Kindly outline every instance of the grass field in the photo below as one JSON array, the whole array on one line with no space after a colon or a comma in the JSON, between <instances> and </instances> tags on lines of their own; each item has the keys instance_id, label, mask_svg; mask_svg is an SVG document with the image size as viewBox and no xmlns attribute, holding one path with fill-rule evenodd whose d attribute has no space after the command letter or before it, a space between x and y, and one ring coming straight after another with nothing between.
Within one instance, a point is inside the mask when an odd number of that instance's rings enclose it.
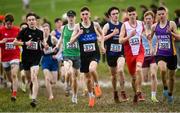
<instances>
[{"instance_id":1,"label":"grass field","mask_svg":"<svg viewBox=\"0 0 180 113\"><path fill-rule=\"evenodd\" d=\"M92 14L92 18L95 16L103 17L104 12L107 11L108 8L112 6L116 6L120 8L120 9L124 9L131 5L135 6L137 9L138 13L140 16L141 17L140 7L138 7L142 4L144 4L149 7L152 2L152 0L30 0L30 6L32 10L42 17L49 19L52 23L55 17L60 17L66 12L70 9L72 9L76 11L77 13L78 14L81 7L85 5L90 7ZM0 14L10 13L14 14L15 18L15 22L18 26L20 24L22 15L25 15L25 13L22 9L22 0L0 0ZM178 0L163 0L167 6L169 10L169 15L170 19L173 19L174 17L174 10L180 7L179 6L180 1ZM77 17L79 21L79 16L77 16ZM90 1L92 2L87 2Z\"/></svg>"},{"instance_id":2,"label":"grass field","mask_svg":"<svg viewBox=\"0 0 180 113\"><path fill-rule=\"evenodd\" d=\"M78 104L76 105L71 104L71 97L64 97L64 88L56 86L53 90L54 90L55 100L51 101L48 101L46 93L46 89L43 87L40 88L38 98L38 105L36 108L32 108L29 104L31 100L29 98L28 93L24 93L19 90L17 100L15 103L11 102L10 97L10 88L0 88L0 112L180 112L180 69L176 74L176 82L174 94L175 99L174 104L170 105L162 101L162 87L161 78L158 73L158 78L159 82L157 96L160 102L155 104L151 102L150 97L150 86L143 86L143 90L146 95L146 101L138 104L135 107L132 103L133 92L131 87L126 87L126 89L130 98L130 102L115 104L113 100L112 93L112 87L102 87L103 93L102 98L96 100L96 105L92 110L88 106L88 98L82 95L81 91L83 90L79 89L79 97ZM120 8L125 8L130 5L136 6L139 16L141 14L139 6L142 4L149 6L152 2L151 0L92 0L89 2L86 0L31 0L30 5L31 9L39 15L48 19L49 19L52 23L55 17L59 17L69 9L73 9L79 13L79 9L85 5L89 6L92 12L92 18L96 15L103 18L103 13L111 6L116 6ZM11 13L15 16L15 24L18 25L21 23L21 17L26 14L22 9L22 5L21 0L0 0L0 14ZM110 73L108 69L106 64L100 63L98 70L99 76L99 80L103 80L105 84L110 81ZM174 15L173 11L179 7L180 1L178 0L163 0L169 9L169 15L170 19L174 19ZM127 69L125 69L127 83L131 80L129 75ZM39 79L44 79L41 71ZM79 19L79 15L77 18Z\"/></svg>"}]
</instances>

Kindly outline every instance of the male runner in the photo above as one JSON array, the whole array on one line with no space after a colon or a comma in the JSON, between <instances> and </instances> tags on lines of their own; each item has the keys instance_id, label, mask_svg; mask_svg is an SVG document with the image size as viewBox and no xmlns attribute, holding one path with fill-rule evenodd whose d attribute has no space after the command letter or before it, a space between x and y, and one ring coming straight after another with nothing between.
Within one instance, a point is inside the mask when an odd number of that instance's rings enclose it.
<instances>
[{"instance_id":1,"label":"male runner","mask_svg":"<svg viewBox=\"0 0 180 113\"><path fill-rule=\"evenodd\" d=\"M64 64L65 72L65 77L66 93L69 94L69 90L72 85L72 102L77 104L77 90L78 86L77 81L77 77L79 73L80 63L80 53L79 46L77 40L75 43L71 44L69 42L73 32L75 25L76 15L75 11L71 10L70 9L67 13L67 16L68 24L62 27L62 34L58 44L58 46L63 46L63 51L62 49L63 55ZM72 84L70 87L69 81L70 83L69 78L72 78Z\"/></svg>"},{"instance_id":2,"label":"male runner","mask_svg":"<svg viewBox=\"0 0 180 113\"><path fill-rule=\"evenodd\" d=\"M151 27L153 24L154 17L154 13L151 11L147 11L146 13L145 11L144 18L144 25L145 31L142 36L142 40L143 46L145 50L145 54L144 54L145 56L144 61L142 67L144 82L147 82L148 80L148 76L150 72L151 82L151 98L152 102L160 102L156 99L157 83L157 66L155 61L155 57L156 43L157 39L155 35L154 36L152 41L149 41L147 38L148 34L151 33Z\"/></svg>"},{"instance_id":3,"label":"male runner","mask_svg":"<svg viewBox=\"0 0 180 113\"><path fill-rule=\"evenodd\" d=\"M55 53L57 52L53 51L53 49L57 43L57 41L56 37L55 37L51 35L50 34L50 25L48 23L44 23L42 26L44 35L44 40L45 44L43 48L43 56L41 61L42 67L43 72L45 77L45 84L48 94L48 100L53 100L54 98L52 89L52 85L55 84L56 84L57 80L58 68L58 63L57 59L53 59L52 55L57 54Z\"/></svg>"},{"instance_id":4,"label":"male runner","mask_svg":"<svg viewBox=\"0 0 180 113\"><path fill-rule=\"evenodd\" d=\"M17 36L19 32L19 28L13 25L14 18L13 15L9 14L8 13L5 17L5 26L2 26L0 29L0 39L2 60L2 64L5 72L8 78L8 79L11 83L12 92L11 96L11 100L14 101L16 100L16 96L18 85L18 78L17 78L19 66L20 58L20 50L18 46L14 46L13 43L14 40Z\"/></svg>"},{"instance_id":5,"label":"male runner","mask_svg":"<svg viewBox=\"0 0 180 113\"><path fill-rule=\"evenodd\" d=\"M121 100L123 101L127 101L128 99L125 92L124 85L125 84L124 71L125 58L124 57L124 48L122 44L119 44L119 36L122 24L123 23L119 22L119 9L116 7L111 7L110 9L109 7L108 13L110 20L109 22L105 24L103 28L103 32L105 36L105 38L104 36L106 50L107 62L110 69L112 78L112 82L114 98L115 102L119 102L119 98L117 88L117 79L116 75L118 74L120 77L120 81L119 79L121 90L121 94L120 92Z\"/></svg>"},{"instance_id":6,"label":"male runner","mask_svg":"<svg viewBox=\"0 0 180 113\"><path fill-rule=\"evenodd\" d=\"M36 100L38 92L39 87L38 82L37 76L38 76L39 69L39 65L42 54L42 48L43 36L43 32L36 27L37 20L36 18L36 14L32 13L28 13L26 16L26 20L27 20L28 27L22 30L17 37L14 42L15 45L21 45L23 49L22 56L22 61L23 67L25 71L28 82L30 86L31 92L30 97L31 95L32 100L30 104L32 107L36 107L37 103L37 100Z\"/></svg>"},{"instance_id":7,"label":"male runner","mask_svg":"<svg viewBox=\"0 0 180 113\"><path fill-rule=\"evenodd\" d=\"M160 73L162 78L163 86L163 94L165 98L167 98L169 103L172 103L173 101L173 94L175 78L175 71L177 67L177 60L176 51L174 43L174 41L176 37L174 38L172 34L177 34L177 27L175 23L176 22L170 21L167 18L167 12L165 8L163 7L159 7L157 10L157 17L159 22L155 23L152 27L152 30L151 37L155 34L157 37L158 46L157 47L157 54L156 52L157 58L156 58L158 65L159 70L160 68ZM169 82L167 82L167 75L168 77Z\"/></svg>"},{"instance_id":8,"label":"male runner","mask_svg":"<svg viewBox=\"0 0 180 113\"><path fill-rule=\"evenodd\" d=\"M143 95L142 94L141 88L142 76L142 65L144 58L144 49L141 41L143 30L143 24L141 21L137 20L136 21L137 15L137 13L135 8L131 6L127 8L127 15L129 20L123 23L120 34L120 40L119 38L120 43L124 43L124 51L127 64L129 72L132 77L132 86L134 90L135 93L133 101L135 104L139 101L137 100L145 100Z\"/></svg>"},{"instance_id":9,"label":"male runner","mask_svg":"<svg viewBox=\"0 0 180 113\"><path fill-rule=\"evenodd\" d=\"M97 74L97 70L96 72L98 62L99 62L100 57L100 53L99 48L97 41L98 40L97 35L99 35L99 39L101 42L101 47L103 52L105 52L104 46L103 35L100 25L96 22L92 22L90 19L90 15L91 15L90 11L88 7L83 7L80 11L82 22L76 25L71 38L70 40L70 44L74 43L76 40L77 39L79 43L80 51L81 66L80 71L84 73L86 73L85 74L87 81L87 86L89 94L89 107L93 107L95 103L95 97L93 93L93 86L95 85L95 93L97 97L100 97L102 93L100 87L98 83ZM92 77L95 84L92 83Z\"/></svg>"}]
</instances>

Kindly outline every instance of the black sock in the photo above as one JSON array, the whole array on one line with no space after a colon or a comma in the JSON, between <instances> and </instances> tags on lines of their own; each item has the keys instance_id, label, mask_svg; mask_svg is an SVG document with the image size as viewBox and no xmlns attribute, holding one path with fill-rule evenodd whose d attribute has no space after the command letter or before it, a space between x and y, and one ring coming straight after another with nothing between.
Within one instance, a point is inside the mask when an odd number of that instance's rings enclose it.
<instances>
[{"instance_id":1,"label":"black sock","mask_svg":"<svg viewBox=\"0 0 180 113\"><path fill-rule=\"evenodd\" d=\"M169 96L172 96L172 93L168 93Z\"/></svg>"},{"instance_id":2,"label":"black sock","mask_svg":"<svg viewBox=\"0 0 180 113\"><path fill-rule=\"evenodd\" d=\"M166 86L164 86L164 90L168 90L168 87Z\"/></svg>"}]
</instances>

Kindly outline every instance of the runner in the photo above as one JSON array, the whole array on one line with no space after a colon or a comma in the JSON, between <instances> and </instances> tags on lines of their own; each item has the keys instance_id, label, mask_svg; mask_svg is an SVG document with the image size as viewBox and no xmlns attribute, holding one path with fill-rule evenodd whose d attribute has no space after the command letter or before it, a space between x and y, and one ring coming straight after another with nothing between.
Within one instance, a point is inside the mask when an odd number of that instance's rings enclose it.
<instances>
[{"instance_id":1,"label":"runner","mask_svg":"<svg viewBox=\"0 0 180 113\"><path fill-rule=\"evenodd\" d=\"M21 45L23 49L22 56L22 61L23 67L25 71L26 76L31 89L30 96L32 99L31 103L29 104L33 107L36 107L37 103L37 100L36 100L38 92L39 87L38 82L37 76L39 71L39 65L42 54L41 44L43 41L43 32L36 27L36 21L37 23L36 14L32 13L28 13L26 16L26 20L27 20L28 27L22 30L19 34L17 38L15 39L14 44L17 45Z\"/></svg>"},{"instance_id":2,"label":"runner","mask_svg":"<svg viewBox=\"0 0 180 113\"><path fill-rule=\"evenodd\" d=\"M66 95L69 95L70 93L70 88L72 85L72 102L77 104L77 92L78 86L77 81L77 77L79 73L80 63L80 52L78 42L76 42L71 45L69 42L75 26L76 15L75 11L71 10L70 9L67 13L67 16L68 24L62 27L62 35L58 43L58 46L61 46L63 43L63 56L65 72L65 79ZM72 84L70 87L70 78L72 78Z\"/></svg>"},{"instance_id":3,"label":"runner","mask_svg":"<svg viewBox=\"0 0 180 113\"><path fill-rule=\"evenodd\" d=\"M122 101L127 101L128 99L128 97L126 95L124 85L125 84L124 69L125 60L124 55L124 49L122 45L123 44L119 44L119 36L122 24L123 23L119 22L119 9L116 7L112 7L108 9L108 14L110 18L110 22L106 23L103 28L103 32L105 36L105 38L104 36L106 50L107 62L110 69L112 78L112 82L114 98L115 102L119 102L119 98L117 88L117 79L116 75L120 76L120 80L119 81L121 89L121 91L120 96Z\"/></svg>"},{"instance_id":4,"label":"runner","mask_svg":"<svg viewBox=\"0 0 180 113\"><path fill-rule=\"evenodd\" d=\"M8 79L11 83L11 87L12 91L11 98L12 101L16 101L16 96L18 85L18 78L17 78L19 66L20 58L20 50L18 46L14 46L13 43L14 40L17 36L19 32L19 28L13 25L14 19L13 15L9 14L8 13L5 17L5 26L2 26L0 29L0 44L2 44L1 46L2 64L5 72L8 78Z\"/></svg>"},{"instance_id":5,"label":"runner","mask_svg":"<svg viewBox=\"0 0 180 113\"><path fill-rule=\"evenodd\" d=\"M167 20L167 12L165 8L163 7L159 7L157 10L157 17L159 22L154 24L152 27L152 31L151 36L153 36L155 32L155 35L157 36L158 48L157 46L157 51L156 55L157 55L156 61L157 59L158 68L160 69L160 73L162 78L163 86L164 87L163 92L164 97L168 99L168 103L173 103L173 96L175 77L175 71L177 67L177 59L175 47L174 42L175 38L174 40L173 34L177 34L177 28L175 22ZM169 80L169 82L166 81ZM168 80L167 78L168 75Z\"/></svg>"},{"instance_id":6,"label":"runner","mask_svg":"<svg viewBox=\"0 0 180 113\"><path fill-rule=\"evenodd\" d=\"M21 54L20 55L20 72L22 83L21 82L21 87L20 87L23 92L26 92L26 79L25 72L23 68L22 61L22 46L18 46L20 47ZM22 30L28 27L28 24L26 23L21 23L20 26L20 30Z\"/></svg>"},{"instance_id":7,"label":"runner","mask_svg":"<svg viewBox=\"0 0 180 113\"><path fill-rule=\"evenodd\" d=\"M52 57L52 56L57 53L53 51L53 49L57 43L57 41L56 37L50 35L50 25L48 23L44 23L42 27L43 27L44 37L44 42L46 42L46 43L43 49L43 55L42 60L41 62L43 71L45 78L45 84L48 94L49 98L47 99L51 100L54 99L53 93L52 90L52 86L54 83L55 85L57 81L58 67L58 61Z\"/></svg>"},{"instance_id":8,"label":"runner","mask_svg":"<svg viewBox=\"0 0 180 113\"><path fill-rule=\"evenodd\" d=\"M89 94L89 107L93 107L95 103L95 97L93 93L93 87L94 86L96 96L99 97L100 97L102 93L100 87L98 83L97 74L97 70L96 72L98 62L99 62L100 57L100 53L97 41L97 39L100 39L101 43L101 47L103 52L105 52L104 46L103 35L102 31L99 24L96 22L92 22L90 19L90 11L88 7L83 7L80 11L82 22L76 25L71 38L70 40L70 44L74 43L76 40L77 39L79 43L80 51L81 66L80 71L84 73L86 73L85 74L87 81L87 86ZM93 77L94 85L93 85L92 80L92 76ZM97 38L97 35L99 35L99 38Z\"/></svg>"},{"instance_id":9,"label":"runner","mask_svg":"<svg viewBox=\"0 0 180 113\"><path fill-rule=\"evenodd\" d=\"M145 100L145 99L143 95L141 90L142 74L142 65L144 58L144 49L141 41L143 30L143 24L141 21L137 20L136 21L137 16L136 9L133 7L131 6L127 8L127 15L129 20L123 23L120 34L120 43L124 43L124 51L127 64L129 72L132 77L132 86L134 90L135 94L134 96L133 103L135 104L139 101L137 100L141 101Z\"/></svg>"},{"instance_id":10,"label":"runner","mask_svg":"<svg viewBox=\"0 0 180 113\"><path fill-rule=\"evenodd\" d=\"M63 63L63 59L62 52L60 51L53 57L56 58L58 60L59 64L58 71L59 69L58 74L58 81L60 78L63 84L65 81L64 68ZM55 28L51 33L52 36L54 36L59 40L61 36L61 28L63 24L63 20L62 22L61 18L57 18L54 20L55 24Z\"/></svg>"},{"instance_id":11,"label":"runner","mask_svg":"<svg viewBox=\"0 0 180 113\"><path fill-rule=\"evenodd\" d=\"M144 24L145 31L143 35L142 36L142 40L143 46L145 50L145 54L144 54L145 56L144 61L142 67L144 82L148 82L148 76L150 73L151 81L151 98L152 102L160 102L156 99L157 83L157 66L155 61L155 57L156 43L157 39L155 35L154 36L152 41L149 41L147 38L148 34L151 33L151 27L153 23L154 17L154 13L151 11L147 11L146 13L145 11L144 18L144 22L145 26Z\"/></svg>"}]
</instances>

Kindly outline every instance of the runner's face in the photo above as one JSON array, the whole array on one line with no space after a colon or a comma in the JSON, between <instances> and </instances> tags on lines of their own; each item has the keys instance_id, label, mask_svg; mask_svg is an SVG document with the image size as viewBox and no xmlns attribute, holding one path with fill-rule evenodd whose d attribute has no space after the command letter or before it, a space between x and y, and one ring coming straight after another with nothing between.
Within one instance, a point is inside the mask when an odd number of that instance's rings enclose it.
<instances>
[{"instance_id":1,"label":"runner's face","mask_svg":"<svg viewBox=\"0 0 180 113\"><path fill-rule=\"evenodd\" d=\"M62 21L60 20L55 23L56 28L61 28L62 24Z\"/></svg>"},{"instance_id":2,"label":"runner's face","mask_svg":"<svg viewBox=\"0 0 180 113\"><path fill-rule=\"evenodd\" d=\"M117 22L119 18L119 11L117 10L112 10L110 15L112 20L112 21Z\"/></svg>"},{"instance_id":3,"label":"runner's face","mask_svg":"<svg viewBox=\"0 0 180 113\"><path fill-rule=\"evenodd\" d=\"M27 24L28 24L30 28L35 28L37 23L37 21L35 17L34 16L31 16L27 17Z\"/></svg>"},{"instance_id":4,"label":"runner's face","mask_svg":"<svg viewBox=\"0 0 180 113\"><path fill-rule=\"evenodd\" d=\"M13 25L13 23L9 21L5 22L5 25L7 29L11 29Z\"/></svg>"},{"instance_id":5,"label":"runner's face","mask_svg":"<svg viewBox=\"0 0 180 113\"><path fill-rule=\"evenodd\" d=\"M157 11L157 16L159 21L164 21L165 20L167 16L166 17L167 14L165 10L161 10Z\"/></svg>"},{"instance_id":6,"label":"runner's face","mask_svg":"<svg viewBox=\"0 0 180 113\"><path fill-rule=\"evenodd\" d=\"M81 17L82 21L87 22L89 21L90 16L90 12L88 11L84 11L82 12L81 13Z\"/></svg>"},{"instance_id":7,"label":"runner's face","mask_svg":"<svg viewBox=\"0 0 180 113\"><path fill-rule=\"evenodd\" d=\"M132 21L136 20L137 16L137 15L136 11L132 11L134 12L128 12L128 16L129 20L133 20Z\"/></svg>"},{"instance_id":8,"label":"runner's face","mask_svg":"<svg viewBox=\"0 0 180 113\"><path fill-rule=\"evenodd\" d=\"M149 15L145 17L144 20L145 24L152 25L153 23L153 17L150 15Z\"/></svg>"},{"instance_id":9,"label":"runner's face","mask_svg":"<svg viewBox=\"0 0 180 113\"><path fill-rule=\"evenodd\" d=\"M69 24L74 24L76 19L76 17L74 16L68 16L67 19Z\"/></svg>"},{"instance_id":10,"label":"runner's face","mask_svg":"<svg viewBox=\"0 0 180 113\"><path fill-rule=\"evenodd\" d=\"M43 31L46 37L47 36L50 34L50 30L48 26L44 26L43 29Z\"/></svg>"}]
</instances>

